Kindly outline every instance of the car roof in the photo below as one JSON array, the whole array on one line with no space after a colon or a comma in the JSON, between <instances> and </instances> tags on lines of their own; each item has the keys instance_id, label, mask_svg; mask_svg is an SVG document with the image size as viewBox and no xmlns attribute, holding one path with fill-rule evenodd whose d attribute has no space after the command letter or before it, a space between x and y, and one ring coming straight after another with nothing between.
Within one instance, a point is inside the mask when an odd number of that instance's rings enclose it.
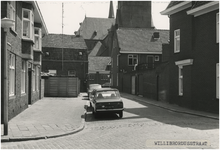
<instances>
[{"instance_id":1,"label":"car roof","mask_svg":"<svg viewBox=\"0 0 220 150\"><path fill-rule=\"evenodd\" d=\"M101 84L89 84L89 86L96 86Z\"/></svg>"},{"instance_id":2,"label":"car roof","mask_svg":"<svg viewBox=\"0 0 220 150\"><path fill-rule=\"evenodd\" d=\"M98 92L101 91L118 91L118 89L112 88L98 88L100 89L96 89L94 90Z\"/></svg>"}]
</instances>

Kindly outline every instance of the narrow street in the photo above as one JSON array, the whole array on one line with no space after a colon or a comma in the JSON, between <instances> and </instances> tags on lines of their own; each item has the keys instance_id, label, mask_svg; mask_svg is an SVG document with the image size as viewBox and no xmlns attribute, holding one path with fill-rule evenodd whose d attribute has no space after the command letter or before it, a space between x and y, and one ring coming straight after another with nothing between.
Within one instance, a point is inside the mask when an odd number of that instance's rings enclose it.
<instances>
[{"instance_id":1,"label":"narrow street","mask_svg":"<svg viewBox=\"0 0 220 150\"><path fill-rule=\"evenodd\" d=\"M116 114L101 114L96 118L94 118L89 108L86 117L85 129L75 134L62 137L42 140L1 143L1 149L51 149L58 149L130 149L163 148L167 149L172 148L219 148L219 121L212 119L190 115L183 114L170 111L145 103L123 98L125 109L123 118L120 120ZM198 141L207 141L206 146L199 147L194 145L189 146L183 145L169 147L165 147L168 145L153 145L152 141ZM84 102L88 104L88 101Z\"/></svg>"}]
</instances>

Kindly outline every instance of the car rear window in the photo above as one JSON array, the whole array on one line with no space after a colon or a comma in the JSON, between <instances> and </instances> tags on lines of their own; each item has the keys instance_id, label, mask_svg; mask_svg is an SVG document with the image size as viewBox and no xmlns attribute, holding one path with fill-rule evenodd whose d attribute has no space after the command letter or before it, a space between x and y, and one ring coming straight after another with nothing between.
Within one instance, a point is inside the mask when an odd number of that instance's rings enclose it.
<instances>
[{"instance_id":1,"label":"car rear window","mask_svg":"<svg viewBox=\"0 0 220 150\"><path fill-rule=\"evenodd\" d=\"M97 99L113 99L120 98L120 95L118 91L100 91L96 93L96 95Z\"/></svg>"},{"instance_id":2,"label":"car rear window","mask_svg":"<svg viewBox=\"0 0 220 150\"><path fill-rule=\"evenodd\" d=\"M90 89L102 88L101 85L89 85Z\"/></svg>"}]
</instances>

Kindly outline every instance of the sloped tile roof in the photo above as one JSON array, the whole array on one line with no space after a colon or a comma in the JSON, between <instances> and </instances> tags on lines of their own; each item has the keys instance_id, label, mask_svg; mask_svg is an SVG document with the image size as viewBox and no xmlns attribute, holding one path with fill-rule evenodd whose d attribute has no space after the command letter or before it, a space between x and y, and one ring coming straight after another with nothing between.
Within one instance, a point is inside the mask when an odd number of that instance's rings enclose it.
<instances>
[{"instance_id":1,"label":"sloped tile roof","mask_svg":"<svg viewBox=\"0 0 220 150\"><path fill-rule=\"evenodd\" d=\"M85 39L89 39L100 40L104 39L107 36L108 32L108 28L109 30L114 23L115 25L115 19L113 18L98 18L86 17L81 25L80 30L79 28L78 34L84 38Z\"/></svg>"},{"instance_id":2,"label":"sloped tile roof","mask_svg":"<svg viewBox=\"0 0 220 150\"><path fill-rule=\"evenodd\" d=\"M64 48L79 49L87 49L86 43L85 42L83 38L81 37L77 37L74 35L65 35L65 34L62 36L62 34L50 34L42 38L42 47ZM63 37L63 45L62 42L62 37Z\"/></svg>"},{"instance_id":3,"label":"sloped tile roof","mask_svg":"<svg viewBox=\"0 0 220 150\"><path fill-rule=\"evenodd\" d=\"M88 57L88 62L89 60L88 66L88 70L91 71L105 71L107 66L111 60L111 57L103 57L100 56L96 57Z\"/></svg>"},{"instance_id":4,"label":"sloped tile roof","mask_svg":"<svg viewBox=\"0 0 220 150\"><path fill-rule=\"evenodd\" d=\"M192 7L193 8L191 9L196 8L205 4L212 2L213 1L196 1Z\"/></svg>"},{"instance_id":5,"label":"sloped tile roof","mask_svg":"<svg viewBox=\"0 0 220 150\"><path fill-rule=\"evenodd\" d=\"M171 1L168 5L166 9L170 8L174 6L183 2L185 1Z\"/></svg>"},{"instance_id":6,"label":"sloped tile roof","mask_svg":"<svg viewBox=\"0 0 220 150\"><path fill-rule=\"evenodd\" d=\"M146 52L152 53L157 52L162 52L162 44L164 43L168 43L169 37L169 30L162 30L146 28L120 28L117 30L117 34L120 50L121 48L120 52L135 52L139 53ZM159 32L160 38L158 39L154 39L153 37L153 33L155 32Z\"/></svg>"},{"instance_id":7,"label":"sloped tile roof","mask_svg":"<svg viewBox=\"0 0 220 150\"><path fill-rule=\"evenodd\" d=\"M213 1L191 1L194 3L192 7L192 9L203 5L209 3ZM170 8L174 6L183 2L186 2L184 1L171 1L167 7L166 9Z\"/></svg>"}]
</instances>

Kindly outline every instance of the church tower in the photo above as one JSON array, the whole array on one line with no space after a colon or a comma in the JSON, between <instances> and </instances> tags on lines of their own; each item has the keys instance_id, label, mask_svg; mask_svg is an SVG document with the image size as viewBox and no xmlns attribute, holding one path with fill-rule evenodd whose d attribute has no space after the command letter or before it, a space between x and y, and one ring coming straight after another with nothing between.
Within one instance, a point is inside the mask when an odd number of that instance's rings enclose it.
<instances>
[{"instance_id":1,"label":"church tower","mask_svg":"<svg viewBox=\"0 0 220 150\"><path fill-rule=\"evenodd\" d=\"M110 1L109 14L108 18L114 18L114 14L113 3L114 2Z\"/></svg>"},{"instance_id":2,"label":"church tower","mask_svg":"<svg viewBox=\"0 0 220 150\"><path fill-rule=\"evenodd\" d=\"M117 12L116 23L118 26L119 27L132 28L154 28L151 11L151 1L118 1L118 8Z\"/></svg>"}]
</instances>

